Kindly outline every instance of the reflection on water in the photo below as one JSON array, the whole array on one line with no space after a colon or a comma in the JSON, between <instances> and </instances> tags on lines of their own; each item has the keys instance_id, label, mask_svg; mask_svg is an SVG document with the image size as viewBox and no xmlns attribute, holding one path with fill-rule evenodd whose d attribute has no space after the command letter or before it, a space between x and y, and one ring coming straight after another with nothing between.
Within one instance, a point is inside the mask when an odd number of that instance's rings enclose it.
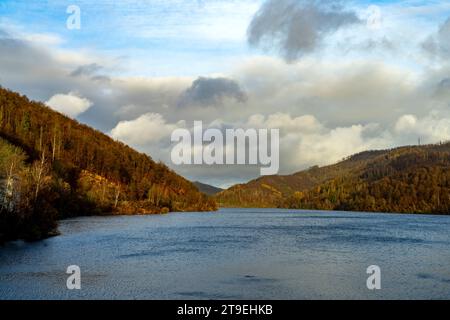
<instances>
[{"instance_id":1,"label":"reflection on water","mask_svg":"<svg viewBox=\"0 0 450 320\"><path fill-rule=\"evenodd\" d=\"M0 299L88 299L344 299L450 299L450 217L301 211L254 209L226 209L216 213L188 213L159 216L113 217L94 217L73 219L60 223L61 236L31 244L16 242L0 248ZM371 265L379 265L382 271L382 291L369 291L366 286L366 268ZM81 266L82 291L70 291L66 289L66 270L69 265Z\"/></svg>"}]
</instances>

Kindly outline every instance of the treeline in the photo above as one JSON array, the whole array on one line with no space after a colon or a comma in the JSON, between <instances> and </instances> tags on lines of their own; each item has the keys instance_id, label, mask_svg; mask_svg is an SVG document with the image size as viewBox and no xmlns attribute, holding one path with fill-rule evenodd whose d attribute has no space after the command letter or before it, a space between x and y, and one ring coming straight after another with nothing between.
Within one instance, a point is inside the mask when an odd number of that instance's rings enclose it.
<instances>
[{"instance_id":1,"label":"treeline","mask_svg":"<svg viewBox=\"0 0 450 320\"><path fill-rule=\"evenodd\" d=\"M217 200L221 205L230 206L256 206L260 203L262 207L273 207L297 209L332 210L408 213L419 213L450 214L450 143L443 143L435 145L405 147L389 150L364 152L345 159L337 164L321 168L317 167L289 176L264 177L246 184L233 187L217 195Z\"/></svg>"},{"instance_id":2,"label":"treeline","mask_svg":"<svg viewBox=\"0 0 450 320\"><path fill-rule=\"evenodd\" d=\"M44 221L49 227L41 228L42 237L52 229L57 219L74 216L118 213L119 214L141 214L162 213L174 211L205 211L216 210L216 203L201 192L190 182L179 176L162 163L155 163L149 156L139 153L122 143L115 141L104 134L52 110L41 103L33 102L26 97L0 87L0 135L5 156L1 155L2 167L0 171L2 203L11 201L4 196L12 192L17 205L12 206L10 217L22 217L26 211L22 206L24 202L29 202L28 206L33 207L33 214L27 213L35 219L28 224L35 226L39 225L35 220ZM41 169L39 176L40 183L46 188L40 188L34 201L27 188L33 189L37 167ZM4 220L5 214L2 208L1 229L7 229L11 219ZM9 174L7 168L11 166L11 161L16 162L14 173ZM40 201L44 201L47 205L41 205ZM52 222L45 222L47 218Z\"/></svg>"},{"instance_id":3,"label":"treeline","mask_svg":"<svg viewBox=\"0 0 450 320\"><path fill-rule=\"evenodd\" d=\"M325 183L303 192L298 192L281 202L280 207L286 208L381 212L450 214L450 144L444 145L413 148L405 148L387 153L369 162L362 170L333 179Z\"/></svg>"}]
</instances>

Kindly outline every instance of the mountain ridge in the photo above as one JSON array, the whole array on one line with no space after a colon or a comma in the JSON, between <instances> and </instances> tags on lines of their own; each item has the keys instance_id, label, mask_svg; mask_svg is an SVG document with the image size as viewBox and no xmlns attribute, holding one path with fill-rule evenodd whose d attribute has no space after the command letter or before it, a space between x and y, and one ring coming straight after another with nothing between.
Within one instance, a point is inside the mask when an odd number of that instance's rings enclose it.
<instances>
[{"instance_id":1,"label":"mountain ridge","mask_svg":"<svg viewBox=\"0 0 450 320\"><path fill-rule=\"evenodd\" d=\"M421 146L406 146L385 150L367 151L356 154L332 165L321 167L315 167L289 175L261 177L246 184L240 184L220 193L215 197L220 206L231 207L254 207L332 210L393 212L408 213L426 213L449 214L450 206L450 177L448 173L450 168L450 142L440 144ZM422 190L425 185L431 191ZM386 192L380 192L384 188L388 188ZM389 188L393 188L391 193ZM406 195L402 196L403 191Z\"/></svg>"},{"instance_id":2,"label":"mountain ridge","mask_svg":"<svg viewBox=\"0 0 450 320\"><path fill-rule=\"evenodd\" d=\"M211 196L219 193L225 190L212 185L206 184L198 181L194 181L193 183L199 190L201 192L209 196Z\"/></svg>"}]
</instances>

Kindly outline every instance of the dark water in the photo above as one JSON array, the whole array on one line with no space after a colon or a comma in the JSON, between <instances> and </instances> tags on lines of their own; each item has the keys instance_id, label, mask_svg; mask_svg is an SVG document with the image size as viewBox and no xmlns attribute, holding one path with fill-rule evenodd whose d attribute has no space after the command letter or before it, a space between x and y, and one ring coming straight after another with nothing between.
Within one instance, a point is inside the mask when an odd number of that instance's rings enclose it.
<instances>
[{"instance_id":1,"label":"dark water","mask_svg":"<svg viewBox=\"0 0 450 320\"><path fill-rule=\"evenodd\" d=\"M315 212L250 209L229 209L214 213L190 213L156 216L79 218L62 222L60 228L63 235L34 244L12 243L0 248L0 299L6 299L82 299L89 298L100 299L283 299L450 299L450 217L324 212ZM70 265L80 265L82 286L81 291L71 291L66 288L66 268ZM382 272L382 290L368 291L366 268L371 265L379 265Z\"/></svg>"}]
</instances>

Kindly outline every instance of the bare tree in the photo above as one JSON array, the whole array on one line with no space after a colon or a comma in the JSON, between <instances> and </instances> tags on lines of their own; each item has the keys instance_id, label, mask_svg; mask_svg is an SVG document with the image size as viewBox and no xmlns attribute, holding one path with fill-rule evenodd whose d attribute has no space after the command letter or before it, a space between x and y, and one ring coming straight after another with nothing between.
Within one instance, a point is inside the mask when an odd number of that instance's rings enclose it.
<instances>
[{"instance_id":1,"label":"bare tree","mask_svg":"<svg viewBox=\"0 0 450 320\"><path fill-rule=\"evenodd\" d=\"M55 126L53 130L52 145L52 161L55 161L56 158L60 156L61 138L61 132L59 127L57 126Z\"/></svg>"},{"instance_id":2,"label":"bare tree","mask_svg":"<svg viewBox=\"0 0 450 320\"><path fill-rule=\"evenodd\" d=\"M56 129L54 131L52 142L52 161L56 160L55 159L56 152L57 148L57 144Z\"/></svg>"},{"instance_id":3,"label":"bare tree","mask_svg":"<svg viewBox=\"0 0 450 320\"><path fill-rule=\"evenodd\" d=\"M121 191L121 189L120 185L118 185L116 186L115 195L115 199L114 208L117 208L118 203Z\"/></svg>"},{"instance_id":4,"label":"bare tree","mask_svg":"<svg viewBox=\"0 0 450 320\"><path fill-rule=\"evenodd\" d=\"M5 160L3 171L5 175L5 179L4 182L5 186L3 194L2 209L5 209L9 211L12 211L18 196L17 193L16 186L17 174L20 169L20 165L23 160L23 156L19 154L13 154L7 158L6 162Z\"/></svg>"},{"instance_id":5,"label":"bare tree","mask_svg":"<svg viewBox=\"0 0 450 320\"><path fill-rule=\"evenodd\" d=\"M38 161L34 163L32 173L35 186L35 191L34 198L35 202L37 201L39 193L42 187L44 179L48 170L46 162L45 154L45 150L42 151L41 159Z\"/></svg>"},{"instance_id":6,"label":"bare tree","mask_svg":"<svg viewBox=\"0 0 450 320\"><path fill-rule=\"evenodd\" d=\"M41 151L43 147L43 128L41 125L40 129L39 142L39 151Z\"/></svg>"}]
</instances>

